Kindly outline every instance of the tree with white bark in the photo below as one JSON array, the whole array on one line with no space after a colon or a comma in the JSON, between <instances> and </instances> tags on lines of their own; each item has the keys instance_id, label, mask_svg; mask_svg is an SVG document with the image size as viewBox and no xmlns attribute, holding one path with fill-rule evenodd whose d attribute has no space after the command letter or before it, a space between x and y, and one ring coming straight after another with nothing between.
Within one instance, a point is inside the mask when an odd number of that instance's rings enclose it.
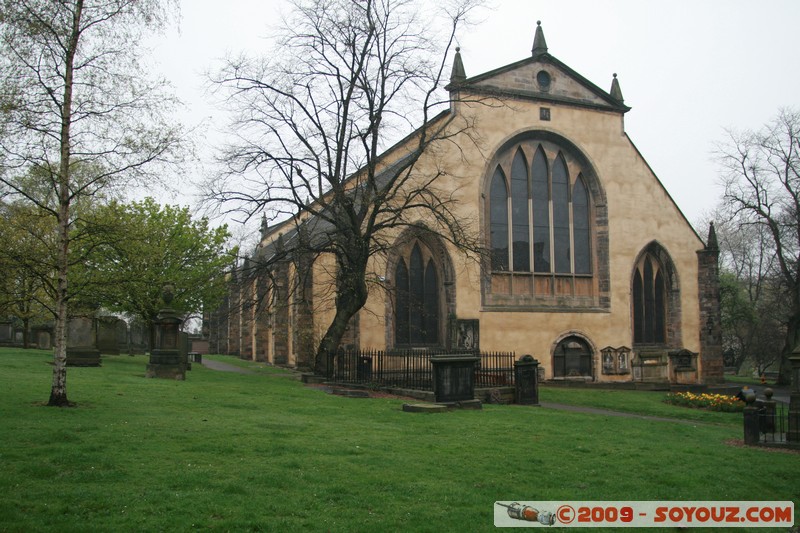
<instances>
[{"instance_id":1,"label":"tree with white bark","mask_svg":"<svg viewBox=\"0 0 800 533\"><path fill-rule=\"evenodd\" d=\"M164 164L175 163L182 140L181 128L165 119L167 111L177 102L167 92L164 80L151 80L141 60L141 41L146 32L162 30L170 21L177 5L170 0L0 0L0 68L5 78L1 121L5 128L0 139L0 194L13 196L31 204L56 221L57 288L55 302L54 368L49 406L69 406L66 383L66 329L69 299L70 230L75 218L71 207L82 198L90 199L102 191L125 186L133 180L150 181L161 179ZM27 176L41 177L32 185Z\"/></svg>"}]
</instances>

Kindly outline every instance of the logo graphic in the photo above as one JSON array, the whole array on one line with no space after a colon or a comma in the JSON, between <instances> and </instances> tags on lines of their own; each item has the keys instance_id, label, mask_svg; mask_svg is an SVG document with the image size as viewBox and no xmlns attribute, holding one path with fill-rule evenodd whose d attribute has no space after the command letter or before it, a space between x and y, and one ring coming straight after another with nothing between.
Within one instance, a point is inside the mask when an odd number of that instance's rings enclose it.
<instances>
[{"instance_id":1,"label":"logo graphic","mask_svg":"<svg viewBox=\"0 0 800 533\"><path fill-rule=\"evenodd\" d=\"M498 502L496 504L506 508L509 516L514 519L532 522L537 522L543 525L547 525L551 526L555 523L556 517L552 512L546 511L540 511L532 507L515 502L508 505Z\"/></svg>"}]
</instances>

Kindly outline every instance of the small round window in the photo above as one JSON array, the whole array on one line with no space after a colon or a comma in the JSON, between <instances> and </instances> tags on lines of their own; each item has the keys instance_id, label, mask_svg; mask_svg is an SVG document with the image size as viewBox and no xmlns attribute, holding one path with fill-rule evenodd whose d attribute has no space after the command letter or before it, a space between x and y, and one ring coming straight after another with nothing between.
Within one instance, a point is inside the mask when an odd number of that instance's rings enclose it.
<instances>
[{"instance_id":1,"label":"small round window","mask_svg":"<svg viewBox=\"0 0 800 533\"><path fill-rule=\"evenodd\" d=\"M537 73L536 79L540 89L544 91L549 90L551 82L551 77L549 73L544 70L542 70Z\"/></svg>"}]
</instances>

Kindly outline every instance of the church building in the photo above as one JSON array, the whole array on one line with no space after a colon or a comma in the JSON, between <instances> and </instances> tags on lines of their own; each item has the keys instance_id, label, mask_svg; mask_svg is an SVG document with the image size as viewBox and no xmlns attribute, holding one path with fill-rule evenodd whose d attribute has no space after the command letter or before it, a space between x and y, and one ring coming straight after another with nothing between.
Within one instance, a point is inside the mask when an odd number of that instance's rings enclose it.
<instances>
[{"instance_id":1,"label":"church building","mask_svg":"<svg viewBox=\"0 0 800 533\"><path fill-rule=\"evenodd\" d=\"M545 380L604 382L656 381L689 384L722 382L721 335L717 243L713 225L701 237L689 223L625 131L626 104L615 73L606 92L549 53L541 25L537 26L530 56L480 75L466 76L460 52L456 50L449 86L451 105L446 114L460 116L474 125L481 145L456 139L437 148L437 154L418 163L446 169L443 179L460 180L450 188L458 198L459 217L472 223L486 252L479 260L471 259L445 239L406 227L384 237L393 243L388 254L372 259L370 276L382 289L371 290L366 306L353 319L343 342L357 349L469 349L531 355L539 361ZM298 259L273 267L268 278L248 276L248 265L301 237L294 222L288 221L262 230L262 240L247 263L233 276L226 305L206 318L212 350L290 367L307 367L334 314L330 270L336 263L330 258ZM386 165L403 152L395 147L386 153ZM481 104L489 98L497 105Z\"/></svg>"}]
</instances>

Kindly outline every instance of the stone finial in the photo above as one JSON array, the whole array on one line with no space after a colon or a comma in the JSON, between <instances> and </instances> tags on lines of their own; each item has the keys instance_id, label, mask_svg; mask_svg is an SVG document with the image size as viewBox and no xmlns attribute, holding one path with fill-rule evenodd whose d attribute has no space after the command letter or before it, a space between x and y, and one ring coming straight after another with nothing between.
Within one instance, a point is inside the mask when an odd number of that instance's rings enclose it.
<instances>
[{"instance_id":1,"label":"stone finial","mask_svg":"<svg viewBox=\"0 0 800 533\"><path fill-rule=\"evenodd\" d=\"M168 307L173 300L175 289L174 284L170 282L167 282L162 285L162 300Z\"/></svg>"},{"instance_id":2,"label":"stone finial","mask_svg":"<svg viewBox=\"0 0 800 533\"><path fill-rule=\"evenodd\" d=\"M265 214L262 214L261 222L260 227L261 239L265 238L268 232L269 228L268 221Z\"/></svg>"},{"instance_id":3,"label":"stone finial","mask_svg":"<svg viewBox=\"0 0 800 533\"><path fill-rule=\"evenodd\" d=\"M617 73L614 73L613 76L612 83L610 91L610 95L616 100L620 103L624 103L624 99L622 93L619 82L617 78Z\"/></svg>"},{"instance_id":4,"label":"stone finial","mask_svg":"<svg viewBox=\"0 0 800 533\"><path fill-rule=\"evenodd\" d=\"M541 25L541 21L537 21L537 26L534 40L532 50L532 56L537 57L547 53L548 49L544 35Z\"/></svg>"},{"instance_id":5,"label":"stone finial","mask_svg":"<svg viewBox=\"0 0 800 533\"><path fill-rule=\"evenodd\" d=\"M706 250L710 251L714 251L719 252L719 246L714 225L712 221L709 228L707 242L706 246Z\"/></svg>"},{"instance_id":6,"label":"stone finial","mask_svg":"<svg viewBox=\"0 0 800 533\"><path fill-rule=\"evenodd\" d=\"M465 71L460 52L460 47L456 47L456 51L452 68L450 80L450 84L457 84L462 82L466 80L466 76Z\"/></svg>"}]
</instances>

